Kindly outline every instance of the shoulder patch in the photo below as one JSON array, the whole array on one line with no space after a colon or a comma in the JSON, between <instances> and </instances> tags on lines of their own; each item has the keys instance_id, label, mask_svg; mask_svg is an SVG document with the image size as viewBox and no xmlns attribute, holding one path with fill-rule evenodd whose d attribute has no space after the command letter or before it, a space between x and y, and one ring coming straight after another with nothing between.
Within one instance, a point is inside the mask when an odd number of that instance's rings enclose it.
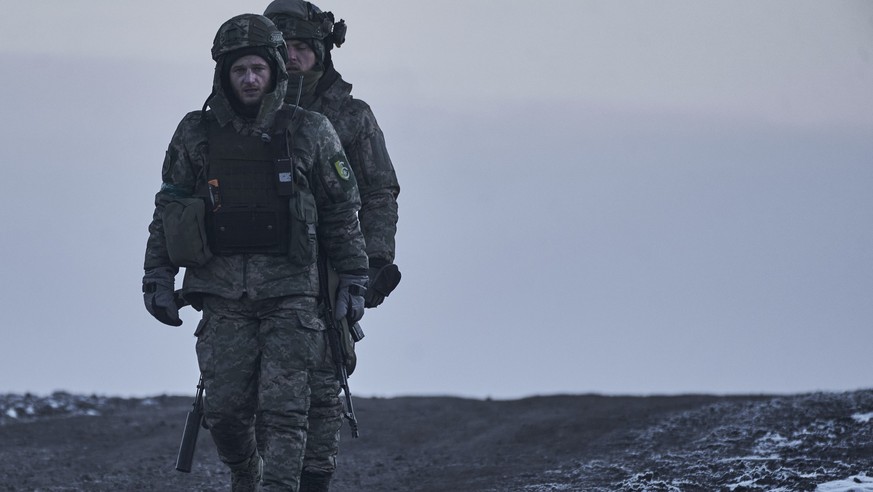
<instances>
[{"instance_id":1,"label":"shoulder patch","mask_svg":"<svg viewBox=\"0 0 873 492\"><path fill-rule=\"evenodd\" d=\"M349 181L353 175L350 167L344 154L340 153L331 158L331 161L336 171L339 178L345 181Z\"/></svg>"}]
</instances>

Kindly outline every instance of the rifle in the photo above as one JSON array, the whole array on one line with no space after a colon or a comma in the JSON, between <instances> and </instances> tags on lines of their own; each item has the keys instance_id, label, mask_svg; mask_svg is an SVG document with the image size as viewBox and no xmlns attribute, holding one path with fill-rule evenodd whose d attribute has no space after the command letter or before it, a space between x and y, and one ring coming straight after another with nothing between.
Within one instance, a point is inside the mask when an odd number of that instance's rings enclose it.
<instances>
[{"instance_id":1,"label":"rifle","mask_svg":"<svg viewBox=\"0 0 873 492\"><path fill-rule=\"evenodd\" d=\"M193 404L193 409L188 412L181 442L176 461L175 469L181 472L190 473L199 432L201 426L206 428L203 418L203 394L205 385L201 373L197 386L197 390ZM180 310L183 307L191 304L188 299L185 299L181 291L174 291L174 298L176 305ZM195 307L198 311L201 309Z\"/></svg>"},{"instance_id":2,"label":"rifle","mask_svg":"<svg viewBox=\"0 0 873 492\"><path fill-rule=\"evenodd\" d=\"M342 415L348 421L353 439L359 437L358 424L355 414L348 382L348 371L346 366L349 355L342 342L342 338L349 329L347 320L343 319L339 321L335 320L333 309L335 302L335 296L337 280L337 276L323 255L319 255L319 270L320 282L327 326L328 341L335 367L336 376L339 382L345 397L345 410ZM359 341L365 336L359 324L355 323L350 332L355 342Z\"/></svg>"},{"instance_id":3,"label":"rifle","mask_svg":"<svg viewBox=\"0 0 873 492\"><path fill-rule=\"evenodd\" d=\"M181 472L190 473L192 466L193 459L200 428L203 424L203 394L204 386L202 374L197 385L197 390L192 410L188 412L181 442L177 458L175 469Z\"/></svg>"}]
</instances>

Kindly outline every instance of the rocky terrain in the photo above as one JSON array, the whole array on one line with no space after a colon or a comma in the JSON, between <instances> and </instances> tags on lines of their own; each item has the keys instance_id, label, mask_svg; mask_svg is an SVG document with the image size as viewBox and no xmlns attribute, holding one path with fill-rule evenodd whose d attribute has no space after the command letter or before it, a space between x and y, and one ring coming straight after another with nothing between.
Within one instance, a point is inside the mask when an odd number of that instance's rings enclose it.
<instances>
[{"instance_id":1,"label":"rocky terrain","mask_svg":"<svg viewBox=\"0 0 873 492\"><path fill-rule=\"evenodd\" d=\"M697 395L630 397L587 395L534 397L507 401L476 400L446 397L358 398L355 402L362 434L358 440L344 434L339 466L332 491L526 491L815 491L830 492L873 491L873 427L873 390L845 393L820 393L784 396L725 396ZM159 396L140 400L56 393L48 396L0 395L0 490L45 491L201 491L228 490L229 476L217 458L207 431L201 433L192 474L174 471L176 450L192 397Z\"/></svg>"}]
</instances>

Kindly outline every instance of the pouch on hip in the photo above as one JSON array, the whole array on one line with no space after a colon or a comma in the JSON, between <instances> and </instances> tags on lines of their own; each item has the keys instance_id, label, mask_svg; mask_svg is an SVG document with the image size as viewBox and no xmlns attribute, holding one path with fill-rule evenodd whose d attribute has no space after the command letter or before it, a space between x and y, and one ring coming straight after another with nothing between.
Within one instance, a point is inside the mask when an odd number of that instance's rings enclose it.
<instances>
[{"instance_id":1,"label":"pouch on hip","mask_svg":"<svg viewBox=\"0 0 873 492\"><path fill-rule=\"evenodd\" d=\"M205 224L205 202L200 198L175 198L164 206L162 216L167 250L171 262L177 267L199 267L204 265L211 259L213 255L209 248Z\"/></svg>"}]
</instances>

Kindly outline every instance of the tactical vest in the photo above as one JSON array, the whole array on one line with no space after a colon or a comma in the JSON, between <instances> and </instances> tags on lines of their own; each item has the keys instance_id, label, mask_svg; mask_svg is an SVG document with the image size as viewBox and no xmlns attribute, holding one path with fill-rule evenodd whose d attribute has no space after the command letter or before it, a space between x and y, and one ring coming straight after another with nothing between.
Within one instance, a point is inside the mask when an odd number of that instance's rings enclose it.
<instances>
[{"instance_id":1,"label":"tactical vest","mask_svg":"<svg viewBox=\"0 0 873 492\"><path fill-rule=\"evenodd\" d=\"M205 189L199 193L205 196L207 208L206 229L210 250L217 255L229 255L247 253L278 255L287 254L291 237L289 226L289 201L293 192L293 171L288 150L287 129L288 115L282 110L276 117L277 132L269 143L259 137L240 135L230 123L222 127L213 119L207 123L208 161Z\"/></svg>"}]
</instances>

